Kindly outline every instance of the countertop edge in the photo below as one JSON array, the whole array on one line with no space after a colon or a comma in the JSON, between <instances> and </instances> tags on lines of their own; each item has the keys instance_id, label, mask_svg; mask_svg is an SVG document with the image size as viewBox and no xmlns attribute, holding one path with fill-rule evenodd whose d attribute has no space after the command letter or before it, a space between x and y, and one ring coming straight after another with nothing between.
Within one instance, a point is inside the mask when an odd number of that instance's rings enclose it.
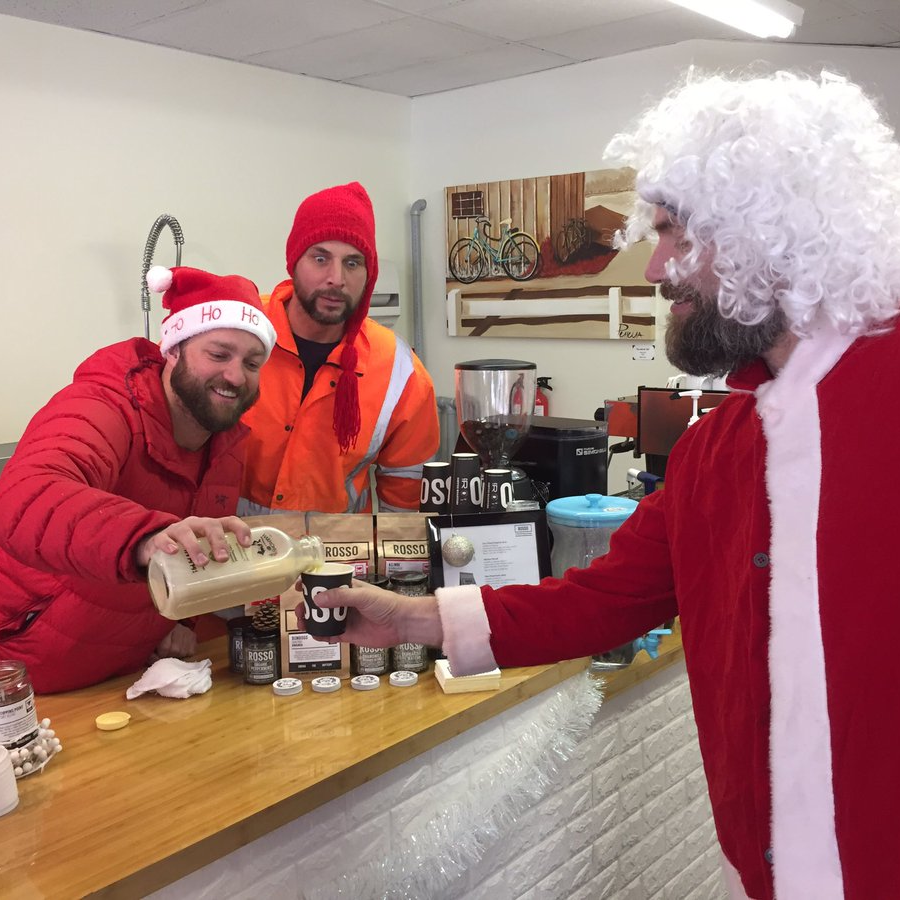
<instances>
[{"instance_id":1,"label":"countertop edge","mask_svg":"<svg viewBox=\"0 0 900 900\"><path fill-rule=\"evenodd\" d=\"M587 669L589 658L579 658L548 666L504 690L485 694L483 701L408 737L232 825L152 862L109 885L86 895L90 897L115 898L143 897L176 881L387 772L407 761L536 696ZM643 654L628 668L600 673L604 683L603 696L606 701L681 661L684 657L679 634L661 640L659 656L654 660Z\"/></svg>"}]
</instances>

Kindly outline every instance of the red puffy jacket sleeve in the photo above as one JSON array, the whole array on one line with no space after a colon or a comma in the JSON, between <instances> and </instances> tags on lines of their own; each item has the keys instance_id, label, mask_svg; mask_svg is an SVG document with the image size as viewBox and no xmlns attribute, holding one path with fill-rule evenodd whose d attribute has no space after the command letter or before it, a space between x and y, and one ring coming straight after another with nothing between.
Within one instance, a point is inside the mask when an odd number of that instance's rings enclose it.
<instances>
[{"instance_id":1,"label":"red puffy jacket sleeve","mask_svg":"<svg viewBox=\"0 0 900 900\"><path fill-rule=\"evenodd\" d=\"M175 515L152 510L115 492L134 441L144 437L135 434L127 410L99 394L96 386L73 384L55 396L33 419L0 477L0 539L6 552L23 563L43 571L110 582L142 580L135 562L135 546L144 536L179 520Z\"/></svg>"}]
</instances>

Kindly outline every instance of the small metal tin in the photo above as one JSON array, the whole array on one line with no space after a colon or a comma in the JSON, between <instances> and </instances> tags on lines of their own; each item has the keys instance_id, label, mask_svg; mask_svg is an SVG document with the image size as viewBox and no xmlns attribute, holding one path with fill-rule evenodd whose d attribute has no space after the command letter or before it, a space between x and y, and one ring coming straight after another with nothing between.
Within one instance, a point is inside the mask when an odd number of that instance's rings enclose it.
<instances>
[{"instance_id":1,"label":"small metal tin","mask_svg":"<svg viewBox=\"0 0 900 900\"><path fill-rule=\"evenodd\" d=\"M341 688L341 682L340 678L333 676L323 676L312 679L311 684L313 692L321 692L325 693L337 691Z\"/></svg>"},{"instance_id":2,"label":"small metal tin","mask_svg":"<svg viewBox=\"0 0 900 900\"><path fill-rule=\"evenodd\" d=\"M352 688L356 690L365 691L377 689L380 685L380 678L376 675L372 675L364 674L351 678L350 683Z\"/></svg>"},{"instance_id":3,"label":"small metal tin","mask_svg":"<svg viewBox=\"0 0 900 900\"><path fill-rule=\"evenodd\" d=\"M389 680L392 686L401 687L408 687L416 684L418 680L418 676L415 672L409 671L396 671L391 673Z\"/></svg>"},{"instance_id":4,"label":"small metal tin","mask_svg":"<svg viewBox=\"0 0 900 900\"><path fill-rule=\"evenodd\" d=\"M272 683L273 691L276 695L285 696L297 694L302 691L303 685L301 680L294 678L281 678Z\"/></svg>"}]
</instances>

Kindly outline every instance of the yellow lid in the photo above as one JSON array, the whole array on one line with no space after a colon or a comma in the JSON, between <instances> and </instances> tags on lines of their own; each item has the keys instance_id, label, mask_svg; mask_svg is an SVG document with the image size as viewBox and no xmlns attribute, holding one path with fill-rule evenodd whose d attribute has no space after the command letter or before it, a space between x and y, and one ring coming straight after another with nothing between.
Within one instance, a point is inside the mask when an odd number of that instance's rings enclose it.
<instances>
[{"instance_id":1,"label":"yellow lid","mask_svg":"<svg viewBox=\"0 0 900 900\"><path fill-rule=\"evenodd\" d=\"M127 725L131 717L129 713L120 711L115 711L102 714L96 717L95 722L96 727L100 730L109 731L121 729Z\"/></svg>"}]
</instances>

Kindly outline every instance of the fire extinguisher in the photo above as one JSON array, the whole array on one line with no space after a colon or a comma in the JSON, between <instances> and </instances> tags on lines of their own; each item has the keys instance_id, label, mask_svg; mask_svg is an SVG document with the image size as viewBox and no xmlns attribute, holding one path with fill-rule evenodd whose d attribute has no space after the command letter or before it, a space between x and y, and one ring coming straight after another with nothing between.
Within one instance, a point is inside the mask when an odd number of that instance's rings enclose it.
<instances>
[{"instance_id":1,"label":"fire extinguisher","mask_svg":"<svg viewBox=\"0 0 900 900\"><path fill-rule=\"evenodd\" d=\"M551 391L553 390L549 383L551 376L541 376L537 378L537 387L535 395L535 399L534 416L549 416L549 399L545 391Z\"/></svg>"}]
</instances>

